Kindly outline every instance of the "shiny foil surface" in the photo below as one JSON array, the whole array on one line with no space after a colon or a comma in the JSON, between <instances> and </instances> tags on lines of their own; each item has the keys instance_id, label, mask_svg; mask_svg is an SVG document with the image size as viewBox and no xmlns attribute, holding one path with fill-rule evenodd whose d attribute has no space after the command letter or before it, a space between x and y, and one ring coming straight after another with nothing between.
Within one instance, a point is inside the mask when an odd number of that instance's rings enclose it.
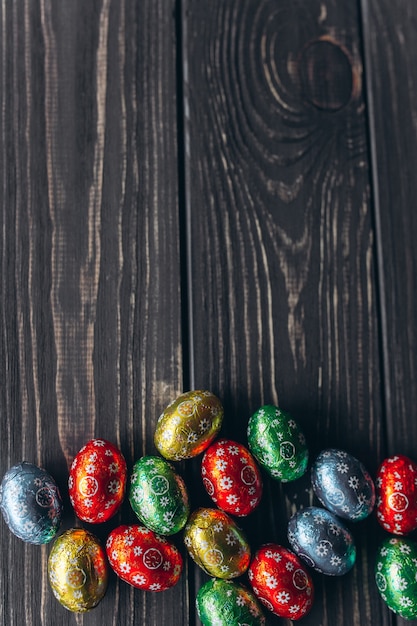
<instances>
[{"instance_id":1,"label":"shiny foil surface","mask_svg":"<svg viewBox=\"0 0 417 626\"><path fill-rule=\"evenodd\" d=\"M129 496L130 504L141 522L155 532L166 535L170 535L178 532L185 526L190 510L187 489L184 481L170 464L164 458L153 456L145 456L138 460L133 467Z\"/></svg>"},{"instance_id":2,"label":"shiny foil surface","mask_svg":"<svg viewBox=\"0 0 417 626\"><path fill-rule=\"evenodd\" d=\"M205 489L216 505L227 513L239 516L246 516L256 509L261 499L262 493L262 480L259 469L251 453L242 445L234 441L226 439L220 439L211 444L204 454L201 467L202 478Z\"/></svg>"},{"instance_id":3,"label":"shiny foil surface","mask_svg":"<svg viewBox=\"0 0 417 626\"><path fill-rule=\"evenodd\" d=\"M263 605L279 617L297 620L305 616L311 609L314 597L314 586L310 575L305 567L294 553L279 545L270 543L262 546L257 550L248 570L248 576L254 592Z\"/></svg>"},{"instance_id":4,"label":"shiny foil surface","mask_svg":"<svg viewBox=\"0 0 417 626\"><path fill-rule=\"evenodd\" d=\"M218 626L232 626L236 625L261 626L265 625L265 618L259 605L254 595L247 589L243 586L233 581L217 579L211 579L202 586L197 594L196 603L198 614L201 621L204 626L211 626L215 624Z\"/></svg>"},{"instance_id":5,"label":"shiny foil surface","mask_svg":"<svg viewBox=\"0 0 417 626\"><path fill-rule=\"evenodd\" d=\"M375 579L380 595L390 609L405 619L417 619L417 544L413 541L403 538L391 538L384 540L378 550L375 569Z\"/></svg>"},{"instance_id":6,"label":"shiny foil surface","mask_svg":"<svg viewBox=\"0 0 417 626\"><path fill-rule=\"evenodd\" d=\"M352 534L336 516L327 510L316 507L308 507L295 513L290 519L288 525L288 539L293 550L302 560L317 571L327 575L338 576L346 574L354 565L356 557L356 549Z\"/></svg>"},{"instance_id":7,"label":"shiny foil surface","mask_svg":"<svg viewBox=\"0 0 417 626\"><path fill-rule=\"evenodd\" d=\"M105 552L98 539L92 534L82 528L74 528L65 532L56 539L49 556L48 563L48 577L53 592L58 601L67 609L74 612L85 612L95 607L105 595L108 581L108 567Z\"/></svg>"},{"instance_id":8,"label":"shiny foil surface","mask_svg":"<svg viewBox=\"0 0 417 626\"><path fill-rule=\"evenodd\" d=\"M360 461L343 450L335 449L327 449L320 452L312 466L311 475L312 486L317 497L323 505L337 516L354 521L360 521L369 516L373 509L375 502L375 488L372 478L364 466Z\"/></svg>"},{"instance_id":9,"label":"shiny foil surface","mask_svg":"<svg viewBox=\"0 0 417 626\"><path fill-rule=\"evenodd\" d=\"M223 407L219 399L209 391L197 390L183 393L167 407L160 416L156 428L154 438L155 445L160 454L167 459L176 461L195 457L206 449L217 435L221 427L223 416Z\"/></svg>"},{"instance_id":10,"label":"shiny foil surface","mask_svg":"<svg viewBox=\"0 0 417 626\"><path fill-rule=\"evenodd\" d=\"M265 405L256 411L249 419L247 432L249 449L263 468L273 477L283 482L293 481L302 476L306 472L308 461L308 451L305 438L298 425L290 414L272 405Z\"/></svg>"},{"instance_id":11,"label":"shiny foil surface","mask_svg":"<svg viewBox=\"0 0 417 626\"><path fill-rule=\"evenodd\" d=\"M56 535L61 523L62 511L62 500L56 482L47 471L30 463L22 462L10 468L3 477L0 487L0 507L5 521L11 532L23 541L34 544L46 544Z\"/></svg>"},{"instance_id":12,"label":"shiny foil surface","mask_svg":"<svg viewBox=\"0 0 417 626\"><path fill-rule=\"evenodd\" d=\"M102 439L92 439L76 454L71 466L68 484L70 500L76 514L81 520L90 523L101 523L107 521L116 514L124 498L127 478L127 469L125 460L119 449L113 444Z\"/></svg>"},{"instance_id":13,"label":"shiny foil surface","mask_svg":"<svg viewBox=\"0 0 417 626\"><path fill-rule=\"evenodd\" d=\"M417 464L409 458L403 455L397 455L386 458L381 464L376 474L377 516L378 521L387 532L398 535L406 535L417 528Z\"/></svg>"},{"instance_id":14,"label":"shiny foil surface","mask_svg":"<svg viewBox=\"0 0 417 626\"><path fill-rule=\"evenodd\" d=\"M161 592L175 585L178 581L181 575L183 563L181 555L175 545L162 536L141 525L123 525L116 528L109 534L106 544L106 550L110 565L115 572L122 580L139 589L150 591Z\"/></svg>"},{"instance_id":15,"label":"shiny foil surface","mask_svg":"<svg viewBox=\"0 0 417 626\"><path fill-rule=\"evenodd\" d=\"M185 528L184 541L190 555L197 564L207 573L212 576L223 579L234 578L244 573L249 566L250 558L250 548L244 533L226 513L218 509L206 508L200 508L192 513Z\"/></svg>"}]
</instances>

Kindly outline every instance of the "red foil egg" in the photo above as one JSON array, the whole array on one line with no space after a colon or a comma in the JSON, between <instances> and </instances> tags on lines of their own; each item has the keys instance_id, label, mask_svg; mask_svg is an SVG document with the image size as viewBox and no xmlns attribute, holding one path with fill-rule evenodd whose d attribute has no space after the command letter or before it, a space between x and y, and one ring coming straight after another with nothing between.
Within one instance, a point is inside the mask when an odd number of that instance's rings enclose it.
<instances>
[{"instance_id":1,"label":"red foil egg","mask_svg":"<svg viewBox=\"0 0 417 626\"><path fill-rule=\"evenodd\" d=\"M261 546L256 553L248 570L248 576L254 592L262 604L279 617L297 620L305 616L311 609L314 597L314 589L311 577L296 555L289 550L279 545L270 543Z\"/></svg>"},{"instance_id":2,"label":"red foil egg","mask_svg":"<svg viewBox=\"0 0 417 626\"><path fill-rule=\"evenodd\" d=\"M121 579L133 586L140 589L150 591L163 591L175 585L179 580L182 570L182 557L175 545L162 536L157 534L142 525L123 525L114 529L108 537L106 544L107 557L112 568Z\"/></svg>"},{"instance_id":3,"label":"red foil egg","mask_svg":"<svg viewBox=\"0 0 417 626\"><path fill-rule=\"evenodd\" d=\"M126 486L127 470L125 459L119 449L111 443L102 439L92 439L77 453L71 466L68 485L70 500L77 516L82 520L89 523L99 523L107 521L117 512L124 498Z\"/></svg>"},{"instance_id":4,"label":"red foil egg","mask_svg":"<svg viewBox=\"0 0 417 626\"><path fill-rule=\"evenodd\" d=\"M417 464L409 458L403 455L396 455L387 458L382 462L378 470L375 483L376 487L377 519L385 530L395 535L406 535L417 528Z\"/></svg>"},{"instance_id":5,"label":"red foil egg","mask_svg":"<svg viewBox=\"0 0 417 626\"><path fill-rule=\"evenodd\" d=\"M226 512L238 516L245 516L251 513L258 505L261 499L262 491L262 478L253 456L244 446L234 441L226 439L220 439L211 445L206 451L202 460L201 471L204 487L215 504Z\"/></svg>"}]
</instances>

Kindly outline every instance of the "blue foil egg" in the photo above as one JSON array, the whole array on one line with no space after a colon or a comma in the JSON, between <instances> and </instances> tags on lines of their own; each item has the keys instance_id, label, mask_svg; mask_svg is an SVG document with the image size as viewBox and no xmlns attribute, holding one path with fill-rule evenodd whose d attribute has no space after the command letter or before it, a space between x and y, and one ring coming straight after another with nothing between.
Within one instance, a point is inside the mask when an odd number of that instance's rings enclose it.
<instances>
[{"instance_id":1,"label":"blue foil egg","mask_svg":"<svg viewBox=\"0 0 417 626\"><path fill-rule=\"evenodd\" d=\"M57 486L53 478L46 470L25 461L10 468L4 476L0 486L0 507L4 518L11 532L23 541L34 544L45 544L52 540L60 526L62 514L62 500Z\"/></svg>"},{"instance_id":2,"label":"blue foil egg","mask_svg":"<svg viewBox=\"0 0 417 626\"><path fill-rule=\"evenodd\" d=\"M294 552L306 563L320 573L333 576L345 575L354 565L356 557L356 550L353 538L350 532L338 518L327 510L316 507L308 507L295 513L290 519L288 525L288 539Z\"/></svg>"},{"instance_id":3,"label":"blue foil egg","mask_svg":"<svg viewBox=\"0 0 417 626\"><path fill-rule=\"evenodd\" d=\"M323 505L337 516L354 521L360 521L369 516L375 506L375 488L372 478L364 466L359 460L342 450L332 448L321 451L311 469L311 478L313 489L317 497Z\"/></svg>"}]
</instances>

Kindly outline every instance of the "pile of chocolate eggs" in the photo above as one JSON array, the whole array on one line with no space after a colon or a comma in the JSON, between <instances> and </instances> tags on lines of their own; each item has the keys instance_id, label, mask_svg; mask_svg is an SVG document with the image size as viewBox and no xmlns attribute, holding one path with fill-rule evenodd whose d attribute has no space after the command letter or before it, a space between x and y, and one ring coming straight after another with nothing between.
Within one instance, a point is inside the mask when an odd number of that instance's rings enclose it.
<instances>
[{"instance_id":1,"label":"pile of chocolate eggs","mask_svg":"<svg viewBox=\"0 0 417 626\"><path fill-rule=\"evenodd\" d=\"M195 605L203 625L243 623L266 624L261 604L277 616L297 620L306 615L313 605L314 587L309 568L328 576L343 576L354 566L356 555L354 537L345 522L362 522L376 509L377 520L391 536L384 540L377 553L375 579L380 595L391 610L408 619L417 618L417 543L401 537L417 528L417 465L405 456L393 456L384 460L378 470L375 483L362 463L346 451L332 448L321 451L311 466L311 486L322 507L310 506L296 511L289 520L287 530L288 546L264 542L253 554L245 534L234 520L251 514L262 500L262 472L281 482L295 481L306 473L309 459L305 438L295 420L286 412L272 405L264 405L250 417L247 430L248 447L230 439L218 438L223 418L223 408L219 399L209 391L190 391L179 396L164 410L157 423L154 440L159 455L144 456L136 461L129 476L123 453L110 442L97 438L86 443L71 462L68 484L70 502L78 519L92 525L113 519L127 494L131 507L140 523L116 526L109 534L104 548L96 536L83 528L72 528L58 535L62 517L62 500L56 482L45 470L24 461L7 470L0 487L0 507L10 531L27 543L42 544L54 541L48 558L48 576L53 593L64 607L75 612L88 611L98 604L106 592L110 566L120 579L139 589L160 592L176 585L184 568L181 553L169 537L182 531L187 554L211 577L198 592ZM214 505L191 511L186 483L172 463L201 455L201 481ZM245 585L234 579L247 575Z\"/></svg>"}]
</instances>

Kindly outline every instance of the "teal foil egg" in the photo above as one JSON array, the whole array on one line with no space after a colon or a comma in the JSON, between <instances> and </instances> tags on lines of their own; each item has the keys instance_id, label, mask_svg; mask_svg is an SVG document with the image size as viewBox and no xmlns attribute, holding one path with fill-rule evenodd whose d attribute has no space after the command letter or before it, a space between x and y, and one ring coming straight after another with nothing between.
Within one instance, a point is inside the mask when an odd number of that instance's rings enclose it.
<instances>
[{"instance_id":1,"label":"teal foil egg","mask_svg":"<svg viewBox=\"0 0 417 626\"><path fill-rule=\"evenodd\" d=\"M156 533L164 535L171 535L180 531L186 524L190 510L187 490L183 480L168 461L156 456L144 456L134 464L129 494L129 501L136 515L143 524Z\"/></svg>"},{"instance_id":2,"label":"teal foil egg","mask_svg":"<svg viewBox=\"0 0 417 626\"><path fill-rule=\"evenodd\" d=\"M288 523L288 539L293 551L308 565L320 573L331 576L340 576L345 574L353 567L356 557L356 549L353 536L347 527L332 513L324 509L312 506L303 509L293 514Z\"/></svg>"},{"instance_id":3,"label":"teal foil egg","mask_svg":"<svg viewBox=\"0 0 417 626\"><path fill-rule=\"evenodd\" d=\"M215 624L219 626L230 626L240 624L249 626L261 626L265 624L265 618L255 597L252 593L243 586L235 582L217 579L211 579L202 586L197 594L196 603L198 614L201 621L204 626L211 626Z\"/></svg>"},{"instance_id":4,"label":"teal foil egg","mask_svg":"<svg viewBox=\"0 0 417 626\"><path fill-rule=\"evenodd\" d=\"M390 609L405 619L417 619L417 543L405 538L386 538L378 549L375 570L375 579L378 590L382 598Z\"/></svg>"},{"instance_id":5,"label":"teal foil egg","mask_svg":"<svg viewBox=\"0 0 417 626\"><path fill-rule=\"evenodd\" d=\"M27 462L22 462L10 468L3 477L0 487L0 507L4 518L11 532L24 541L33 544L46 544L54 538L61 524L62 510L62 501L57 484L50 474L44 469Z\"/></svg>"},{"instance_id":6,"label":"teal foil egg","mask_svg":"<svg viewBox=\"0 0 417 626\"><path fill-rule=\"evenodd\" d=\"M271 476L284 482L288 482L298 479L306 472L308 461L308 451L304 435L295 421L288 413L272 405L265 405L256 411L249 420L247 433L249 448L259 463Z\"/></svg>"}]
</instances>

